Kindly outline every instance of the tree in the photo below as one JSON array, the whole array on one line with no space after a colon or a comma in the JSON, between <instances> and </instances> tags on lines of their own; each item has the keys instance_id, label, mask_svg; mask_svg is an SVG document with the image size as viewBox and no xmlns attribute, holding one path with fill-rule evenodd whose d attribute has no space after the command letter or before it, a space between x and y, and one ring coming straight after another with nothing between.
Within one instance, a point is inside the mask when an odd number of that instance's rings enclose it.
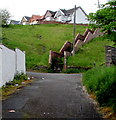
<instances>
[{"instance_id":1,"label":"tree","mask_svg":"<svg viewBox=\"0 0 116 120\"><path fill-rule=\"evenodd\" d=\"M103 31L106 31L107 30L109 35L110 34L111 34L112 31L116 30L116 0L113 0L109 2L103 5L102 5L101 9L96 12L97 13L90 13L88 16L88 18L92 26L96 28L102 28Z\"/></svg>"},{"instance_id":2,"label":"tree","mask_svg":"<svg viewBox=\"0 0 116 120\"><path fill-rule=\"evenodd\" d=\"M0 9L0 19L2 20L0 20L2 24L3 25L7 25L8 21L8 20L11 16L8 10L4 9Z\"/></svg>"}]
</instances>

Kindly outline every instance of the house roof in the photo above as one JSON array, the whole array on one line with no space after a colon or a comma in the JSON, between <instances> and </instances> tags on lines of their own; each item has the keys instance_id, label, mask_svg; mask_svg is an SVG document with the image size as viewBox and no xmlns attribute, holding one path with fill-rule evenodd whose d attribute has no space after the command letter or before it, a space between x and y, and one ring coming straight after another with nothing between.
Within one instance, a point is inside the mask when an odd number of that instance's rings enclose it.
<instances>
[{"instance_id":1,"label":"house roof","mask_svg":"<svg viewBox=\"0 0 116 120\"><path fill-rule=\"evenodd\" d=\"M29 21L31 17L25 16L24 17Z\"/></svg>"},{"instance_id":2,"label":"house roof","mask_svg":"<svg viewBox=\"0 0 116 120\"><path fill-rule=\"evenodd\" d=\"M47 12L51 12L50 13L53 18L54 16L56 13L56 12L49 10L47 10L44 16L46 16Z\"/></svg>"},{"instance_id":3,"label":"house roof","mask_svg":"<svg viewBox=\"0 0 116 120\"><path fill-rule=\"evenodd\" d=\"M20 24L20 21L12 20L11 20L10 24Z\"/></svg>"},{"instance_id":4,"label":"house roof","mask_svg":"<svg viewBox=\"0 0 116 120\"><path fill-rule=\"evenodd\" d=\"M63 9L59 9L66 15L74 14L73 13L75 8L74 8L67 10ZM80 7L76 7L76 10L80 8L83 12L86 16L87 15L83 9L79 6Z\"/></svg>"},{"instance_id":5,"label":"house roof","mask_svg":"<svg viewBox=\"0 0 116 120\"><path fill-rule=\"evenodd\" d=\"M59 9L66 15L67 14L67 10L63 9Z\"/></svg>"},{"instance_id":6,"label":"house roof","mask_svg":"<svg viewBox=\"0 0 116 120\"><path fill-rule=\"evenodd\" d=\"M55 15L56 12L48 10L52 15Z\"/></svg>"},{"instance_id":7,"label":"house roof","mask_svg":"<svg viewBox=\"0 0 116 120\"><path fill-rule=\"evenodd\" d=\"M33 14L30 20L30 22L40 20L44 19L44 16L34 15Z\"/></svg>"}]
</instances>

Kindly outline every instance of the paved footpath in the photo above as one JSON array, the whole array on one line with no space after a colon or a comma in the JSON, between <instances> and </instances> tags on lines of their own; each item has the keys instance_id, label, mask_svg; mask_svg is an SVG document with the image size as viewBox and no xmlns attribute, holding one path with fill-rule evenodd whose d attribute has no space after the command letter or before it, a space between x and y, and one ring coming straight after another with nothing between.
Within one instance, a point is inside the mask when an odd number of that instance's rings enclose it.
<instances>
[{"instance_id":1,"label":"paved footpath","mask_svg":"<svg viewBox=\"0 0 116 120\"><path fill-rule=\"evenodd\" d=\"M36 77L32 83L26 86L14 94L8 99L3 101L3 118L67 118L73 120L100 120L103 118L96 111L95 105L92 102L88 97L88 96L82 89L82 81L81 83L82 74L62 74L42 73L38 73L28 72L29 75ZM15 110L15 112L10 113L9 110Z\"/></svg>"}]
</instances>

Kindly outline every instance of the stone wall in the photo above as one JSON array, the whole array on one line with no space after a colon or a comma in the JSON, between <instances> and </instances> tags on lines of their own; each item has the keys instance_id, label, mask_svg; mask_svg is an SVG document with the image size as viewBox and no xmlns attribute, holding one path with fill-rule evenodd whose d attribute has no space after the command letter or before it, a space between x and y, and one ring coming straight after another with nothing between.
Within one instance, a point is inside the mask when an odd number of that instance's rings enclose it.
<instances>
[{"instance_id":1,"label":"stone wall","mask_svg":"<svg viewBox=\"0 0 116 120\"><path fill-rule=\"evenodd\" d=\"M105 47L106 51L106 64L107 66L116 65L116 48L111 46L107 46Z\"/></svg>"}]
</instances>

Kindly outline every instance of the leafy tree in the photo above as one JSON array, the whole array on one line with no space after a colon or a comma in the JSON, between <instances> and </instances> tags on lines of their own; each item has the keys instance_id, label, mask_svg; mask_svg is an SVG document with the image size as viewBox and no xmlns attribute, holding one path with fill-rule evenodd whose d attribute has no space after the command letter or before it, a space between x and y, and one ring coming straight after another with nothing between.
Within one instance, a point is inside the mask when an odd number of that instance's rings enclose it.
<instances>
[{"instance_id":1,"label":"leafy tree","mask_svg":"<svg viewBox=\"0 0 116 120\"><path fill-rule=\"evenodd\" d=\"M100 10L99 10L95 13L90 13L88 16L88 18L92 26L96 28L102 28L103 31L106 31L107 30L109 35L110 33L111 35L112 31L116 30L116 0L113 0L103 5L102 6Z\"/></svg>"},{"instance_id":2,"label":"leafy tree","mask_svg":"<svg viewBox=\"0 0 116 120\"><path fill-rule=\"evenodd\" d=\"M7 25L8 20L11 16L8 10L4 9L0 9L0 21L2 25Z\"/></svg>"}]
</instances>

